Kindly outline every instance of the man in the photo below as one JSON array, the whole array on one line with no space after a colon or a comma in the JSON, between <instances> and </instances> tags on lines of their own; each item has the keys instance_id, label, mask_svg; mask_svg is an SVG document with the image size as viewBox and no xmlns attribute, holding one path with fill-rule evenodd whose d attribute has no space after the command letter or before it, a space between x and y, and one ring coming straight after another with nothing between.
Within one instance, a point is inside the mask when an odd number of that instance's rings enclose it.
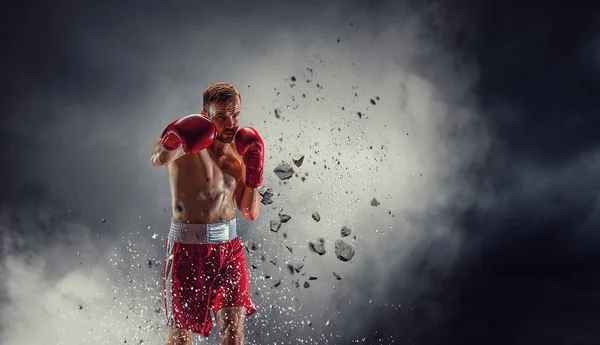
<instances>
[{"instance_id":1,"label":"man","mask_svg":"<svg viewBox=\"0 0 600 345\"><path fill-rule=\"evenodd\" d=\"M215 82L206 89L203 96L203 109L201 114L189 115L173 122L163 131L152 152L151 161L154 166L168 166L173 209L172 221L168 238L164 271L164 287L167 321L170 331L167 345L191 344L196 333L208 338L213 327L210 309L215 315L222 345L243 345L245 319L257 310L250 298L248 273L242 244L236 234L236 221L234 203L245 219L253 222L259 215L260 196L257 189L262 183L264 156L264 144L258 133L251 126L238 129L240 117L241 98L239 92L230 84Z\"/></svg>"}]
</instances>

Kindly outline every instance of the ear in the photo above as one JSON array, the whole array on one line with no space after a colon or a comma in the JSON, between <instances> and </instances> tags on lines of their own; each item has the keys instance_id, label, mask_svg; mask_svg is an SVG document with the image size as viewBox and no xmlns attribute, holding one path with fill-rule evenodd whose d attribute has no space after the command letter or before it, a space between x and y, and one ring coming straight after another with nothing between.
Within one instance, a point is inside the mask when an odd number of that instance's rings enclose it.
<instances>
[{"instance_id":1,"label":"ear","mask_svg":"<svg viewBox=\"0 0 600 345\"><path fill-rule=\"evenodd\" d=\"M209 118L208 114L206 113L204 109L201 110L201 115L205 116Z\"/></svg>"}]
</instances>

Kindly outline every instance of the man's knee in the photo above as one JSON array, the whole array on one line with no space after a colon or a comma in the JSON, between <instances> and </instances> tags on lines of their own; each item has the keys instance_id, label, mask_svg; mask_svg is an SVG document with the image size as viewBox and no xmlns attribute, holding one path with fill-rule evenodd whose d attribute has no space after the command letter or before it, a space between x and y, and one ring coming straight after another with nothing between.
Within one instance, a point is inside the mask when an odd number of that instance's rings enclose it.
<instances>
[{"instance_id":1,"label":"man's knee","mask_svg":"<svg viewBox=\"0 0 600 345\"><path fill-rule=\"evenodd\" d=\"M241 307L234 307L232 308L224 308L217 312L217 318L219 326L219 334L223 344L243 344L244 334L245 308Z\"/></svg>"},{"instance_id":2,"label":"man's knee","mask_svg":"<svg viewBox=\"0 0 600 345\"><path fill-rule=\"evenodd\" d=\"M244 334L244 327L243 323L229 322L228 322L219 331L220 336L223 338L235 339L239 339L243 338Z\"/></svg>"}]
</instances>

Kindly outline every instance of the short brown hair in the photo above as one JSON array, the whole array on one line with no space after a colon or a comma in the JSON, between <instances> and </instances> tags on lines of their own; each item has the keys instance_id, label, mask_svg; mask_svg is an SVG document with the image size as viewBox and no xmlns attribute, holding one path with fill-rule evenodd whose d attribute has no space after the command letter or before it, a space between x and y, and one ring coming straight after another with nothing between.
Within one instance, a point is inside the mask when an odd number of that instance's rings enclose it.
<instances>
[{"instance_id":1,"label":"short brown hair","mask_svg":"<svg viewBox=\"0 0 600 345\"><path fill-rule=\"evenodd\" d=\"M206 88L203 94L203 108L206 113L210 115L209 113L210 109L210 105L215 103L228 104L235 102L235 98L239 97L241 103L241 96L236 88L232 85L227 83L221 82L214 82Z\"/></svg>"}]
</instances>

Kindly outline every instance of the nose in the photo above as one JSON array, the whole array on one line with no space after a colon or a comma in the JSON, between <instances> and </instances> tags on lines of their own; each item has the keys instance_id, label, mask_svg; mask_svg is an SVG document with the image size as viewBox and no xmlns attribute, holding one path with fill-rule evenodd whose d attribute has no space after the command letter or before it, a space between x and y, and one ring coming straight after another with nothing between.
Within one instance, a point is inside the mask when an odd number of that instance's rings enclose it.
<instances>
[{"instance_id":1,"label":"nose","mask_svg":"<svg viewBox=\"0 0 600 345\"><path fill-rule=\"evenodd\" d=\"M227 121L225 125L227 127L225 128L230 128L234 127L234 121L232 117L227 117Z\"/></svg>"}]
</instances>

